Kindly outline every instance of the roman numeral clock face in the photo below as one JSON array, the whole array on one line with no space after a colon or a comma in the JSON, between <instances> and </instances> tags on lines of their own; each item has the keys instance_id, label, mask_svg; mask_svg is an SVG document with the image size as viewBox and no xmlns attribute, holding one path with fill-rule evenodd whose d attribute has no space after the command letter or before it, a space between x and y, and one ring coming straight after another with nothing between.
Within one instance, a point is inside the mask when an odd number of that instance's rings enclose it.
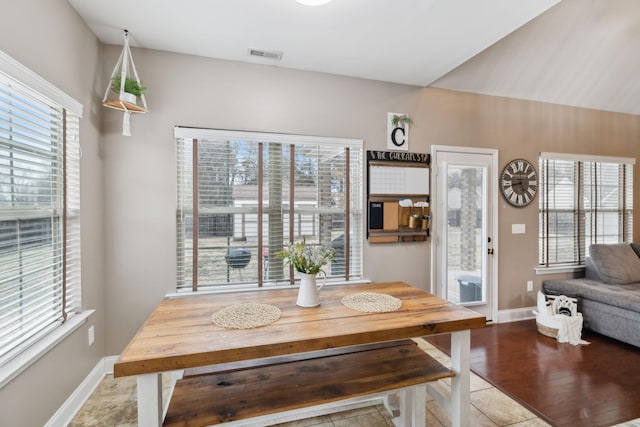
<instances>
[{"instance_id":1,"label":"roman numeral clock face","mask_svg":"<svg viewBox=\"0 0 640 427\"><path fill-rule=\"evenodd\" d=\"M522 159L516 159L508 163L503 170L500 179L500 186L501 192L506 201L513 206L518 207L523 207L532 202L536 195L538 184L536 170L530 162Z\"/></svg>"}]
</instances>

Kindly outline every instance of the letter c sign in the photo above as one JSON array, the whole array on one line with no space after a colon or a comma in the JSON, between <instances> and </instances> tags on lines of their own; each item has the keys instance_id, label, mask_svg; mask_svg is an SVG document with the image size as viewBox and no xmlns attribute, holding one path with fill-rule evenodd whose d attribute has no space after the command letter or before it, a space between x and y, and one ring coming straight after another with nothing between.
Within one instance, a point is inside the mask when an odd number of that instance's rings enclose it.
<instances>
[{"instance_id":1,"label":"letter c sign","mask_svg":"<svg viewBox=\"0 0 640 427\"><path fill-rule=\"evenodd\" d=\"M393 144L397 147L402 147L405 143L406 142L405 137L405 132L404 128L400 127L397 127L392 130L391 135L391 139Z\"/></svg>"},{"instance_id":2,"label":"letter c sign","mask_svg":"<svg viewBox=\"0 0 640 427\"><path fill-rule=\"evenodd\" d=\"M408 116L402 113L393 113L389 112L387 115L387 149L394 150L409 151L408 144L409 146L409 124L398 122L397 117ZM395 123L394 122L394 117L396 117Z\"/></svg>"}]
</instances>

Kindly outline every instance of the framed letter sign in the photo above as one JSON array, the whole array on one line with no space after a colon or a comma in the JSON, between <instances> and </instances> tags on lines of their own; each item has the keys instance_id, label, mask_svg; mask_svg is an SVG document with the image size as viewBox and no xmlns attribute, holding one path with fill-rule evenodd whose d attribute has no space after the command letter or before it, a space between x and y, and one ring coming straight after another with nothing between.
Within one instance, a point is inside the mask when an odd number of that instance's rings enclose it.
<instances>
[{"instance_id":1,"label":"framed letter sign","mask_svg":"<svg viewBox=\"0 0 640 427\"><path fill-rule=\"evenodd\" d=\"M409 117L405 114L399 113L387 113L387 148L391 150L396 150L409 151L409 126L408 119L402 120L398 120L399 117Z\"/></svg>"}]
</instances>

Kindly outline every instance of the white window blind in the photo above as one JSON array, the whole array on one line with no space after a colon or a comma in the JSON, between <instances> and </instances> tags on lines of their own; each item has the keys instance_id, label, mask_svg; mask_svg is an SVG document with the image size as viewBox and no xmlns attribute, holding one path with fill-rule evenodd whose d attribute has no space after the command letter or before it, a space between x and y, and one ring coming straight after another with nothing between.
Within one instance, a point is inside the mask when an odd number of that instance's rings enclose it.
<instances>
[{"instance_id":1,"label":"white window blind","mask_svg":"<svg viewBox=\"0 0 640 427\"><path fill-rule=\"evenodd\" d=\"M337 251L337 258L325 268L329 278L352 279L361 277L362 249L362 141L345 139L184 128L176 128L178 183L177 242L178 290L196 290L220 285L273 286L293 283L296 277L277 255L287 243L305 238L307 243L331 246Z\"/></svg>"},{"instance_id":2,"label":"white window blind","mask_svg":"<svg viewBox=\"0 0 640 427\"><path fill-rule=\"evenodd\" d=\"M633 169L634 159L585 156L574 156L552 153L542 153L540 159L541 182L539 230L539 265L548 266L567 264L582 265L588 254L589 246L594 243L611 243L628 242L632 240L633 190Z\"/></svg>"},{"instance_id":3,"label":"white window blind","mask_svg":"<svg viewBox=\"0 0 640 427\"><path fill-rule=\"evenodd\" d=\"M49 99L0 71L0 366L66 320L68 315L80 310L80 221L79 186L79 117L63 108L60 104Z\"/></svg>"}]
</instances>

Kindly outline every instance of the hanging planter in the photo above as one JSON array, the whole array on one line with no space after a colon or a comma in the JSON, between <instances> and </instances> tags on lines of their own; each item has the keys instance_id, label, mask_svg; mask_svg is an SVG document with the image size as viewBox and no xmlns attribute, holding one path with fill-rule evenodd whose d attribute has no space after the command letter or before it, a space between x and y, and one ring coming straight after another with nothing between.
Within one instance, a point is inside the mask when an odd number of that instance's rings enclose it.
<instances>
[{"instance_id":1,"label":"hanging planter","mask_svg":"<svg viewBox=\"0 0 640 427\"><path fill-rule=\"evenodd\" d=\"M125 90L121 91L122 83L122 78L119 73L112 78L111 83L111 90L119 95L119 100L123 101L125 105L128 104L137 105L137 98L142 96L146 88L137 81L133 79L128 77L125 80L124 89Z\"/></svg>"},{"instance_id":2,"label":"hanging planter","mask_svg":"<svg viewBox=\"0 0 640 427\"><path fill-rule=\"evenodd\" d=\"M144 94L146 89L142 84L137 73L128 42L128 31L124 29L124 44L123 49L111 75L109 83L105 91L103 102L104 106L124 112L123 123L123 135L130 136L130 114L147 113L147 106ZM109 93L115 93L117 97L112 96L109 100ZM142 105L138 105L138 99L142 101Z\"/></svg>"}]
</instances>

